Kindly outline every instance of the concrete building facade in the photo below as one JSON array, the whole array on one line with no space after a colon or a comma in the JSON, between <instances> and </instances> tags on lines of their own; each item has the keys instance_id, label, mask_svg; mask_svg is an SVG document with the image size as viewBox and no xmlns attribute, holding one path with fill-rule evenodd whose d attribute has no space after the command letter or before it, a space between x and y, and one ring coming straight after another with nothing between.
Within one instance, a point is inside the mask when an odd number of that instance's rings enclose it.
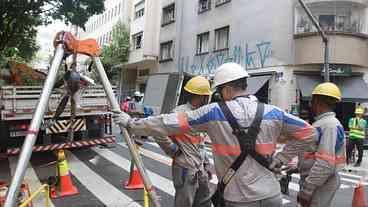
<instances>
[{"instance_id":1,"label":"concrete building facade","mask_svg":"<svg viewBox=\"0 0 368 207\"><path fill-rule=\"evenodd\" d=\"M129 26L130 18L130 12L132 0L105 0L105 10L102 14L91 16L85 25L86 30L80 32L80 37L84 39L88 38L92 38L96 39L100 46L110 43L112 39L112 30L114 25L119 21Z\"/></svg>"},{"instance_id":2,"label":"concrete building facade","mask_svg":"<svg viewBox=\"0 0 368 207\"><path fill-rule=\"evenodd\" d=\"M133 0L130 9L130 40L131 44L128 62L120 66L121 72L121 92L122 97L131 96L136 91L144 92L148 75L158 71L159 40L160 20L161 15L160 0Z\"/></svg>"},{"instance_id":3,"label":"concrete building facade","mask_svg":"<svg viewBox=\"0 0 368 207\"><path fill-rule=\"evenodd\" d=\"M246 0L192 0L188 1L172 0L161 0L162 11L160 41L159 72L184 72L194 74L212 75L217 67L226 62L236 62L242 65L252 76L249 80L249 92L257 95L261 100L278 106L297 115L307 107L313 86L323 81L322 72L324 57L324 48L321 39L304 12L296 0L279 0L275 1L261 0L254 1ZM330 40L330 46L331 80L341 87L344 103L336 107L340 117L351 114L357 102L367 102L368 96L362 93L367 89L368 73L368 47L367 40L368 36L367 11L368 5L366 0L305 0L308 5L324 30L326 30Z\"/></svg>"}]
</instances>

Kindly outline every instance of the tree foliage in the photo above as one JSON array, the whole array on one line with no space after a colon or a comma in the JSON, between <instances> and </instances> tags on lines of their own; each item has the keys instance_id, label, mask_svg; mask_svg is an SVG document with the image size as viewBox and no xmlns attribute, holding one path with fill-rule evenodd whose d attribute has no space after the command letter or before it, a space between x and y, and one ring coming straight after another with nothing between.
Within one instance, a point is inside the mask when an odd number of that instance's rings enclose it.
<instances>
[{"instance_id":1,"label":"tree foliage","mask_svg":"<svg viewBox=\"0 0 368 207\"><path fill-rule=\"evenodd\" d=\"M130 42L129 37L130 37L129 30L126 25L119 21L113 28L112 33L112 40L110 44L103 47L101 57L106 72L108 77L113 83L117 83L119 76L119 69L113 67L128 61L129 55Z\"/></svg>"},{"instance_id":2,"label":"tree foliage","mask_svg":"<svg viewBox=\"0 0 368 207\"><path fill-rule=\"evenodd\" d=\"M27 60L31 59L32 57L38 49L36 42L37 26L49 24L53 20L60 20L84 28L84 25L90 16L103 12L104 8L104 0L0 0L0 56L3 55L6 50L14 47L19 49L19 56Z\"/></svg>"}]
</instances>

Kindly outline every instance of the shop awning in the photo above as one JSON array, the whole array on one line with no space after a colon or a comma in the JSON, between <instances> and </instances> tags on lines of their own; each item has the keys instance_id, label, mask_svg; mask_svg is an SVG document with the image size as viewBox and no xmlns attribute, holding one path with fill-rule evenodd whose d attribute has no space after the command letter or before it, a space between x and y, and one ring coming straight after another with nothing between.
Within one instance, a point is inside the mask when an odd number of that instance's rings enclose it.
<instances>
[{"instance_id":1,"label":"shop awning","mask_svg":"<svg viewBox=\"0 0 368 207\"><path fill-rule=\"evenodd\" d=\"M356 76L352 77L344 77L334 78L333 82L340 88L342 95L342 101L347 102L368 102L368 86L364 81L361 76ZM296 75L297 85L302 95L302 100L310 100L314 87L323 82L321 76L303 75Z\"/></svg>"},{"instance_id":2,"label":"shop awning","mask_svg":"<svg viewBox=\"0 0 368 207\"><path fill-rule=\"evenodd\" d=\"M342 95L343 101L348 102L368 102L368 87L367 85L362 78L363 77L351 77L347 78L341 78L340 80L336 81L336 83L340 88Z\"/></svg>"},{"instance_id":3,"label":"shop awning","mask_svg":"<svg viewBox=\"0 0 368 207\"><path fill-rule=\"evenodd\" d=\"M250 94L254 94L258 92L266 83L272 76L270 75L266 75L264 76L257 76L251 77L247 79L247 85L248 83L247 92Z\"/></svg>"},{"instance_id":4,"label":"shop awning","mask_svg":"<svg viewBox=\"0 0 368 207\"><path fill-rule=\"evenodd\" d=\"M310 100L312 95L312 92L315 86L316 86L323 81L322 80L320 76L304 75L296 75L297 86L299 89L301 93L301 96L302 100Z\"/></svg>"}]
</instances>

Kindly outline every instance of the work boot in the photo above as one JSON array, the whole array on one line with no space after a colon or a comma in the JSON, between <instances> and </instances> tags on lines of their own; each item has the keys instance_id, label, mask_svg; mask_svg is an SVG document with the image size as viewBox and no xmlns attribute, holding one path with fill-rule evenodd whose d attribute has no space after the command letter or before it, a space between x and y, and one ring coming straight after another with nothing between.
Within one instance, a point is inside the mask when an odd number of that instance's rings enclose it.
<instances>
[{"instance_id":1,"label":"work boot","mask_svg":"<svg viewBox=\"0 0 368 207\"><path fill-rule=\"evenodd\" d=\"M362 163L358 162L353 166L356 167L360 167L362 165L360 164Z\"/></svg>"}]
</instances>

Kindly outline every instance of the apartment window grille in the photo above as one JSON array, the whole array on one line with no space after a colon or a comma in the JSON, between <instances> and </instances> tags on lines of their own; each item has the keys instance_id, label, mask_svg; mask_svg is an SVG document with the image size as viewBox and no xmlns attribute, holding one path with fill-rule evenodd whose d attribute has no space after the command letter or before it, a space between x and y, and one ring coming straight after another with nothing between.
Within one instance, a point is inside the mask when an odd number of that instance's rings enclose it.
<instances>
[{"instance_id":1,"label":"apartment window grille","mask_svg":"<svg viewBox=\"0 0 368 207\"><path fill-rule=\"evenodd\" d=\"M139 32L141 33L136 33L138 34L133 35L132 40L133 38L133 48L136 50L142 48L143 32Z\"/></svg>"},{"instance_id":2,"label":"apartment window grille","mask_svg":"<svg viewBox=\"0 0 368 207\"><path fill-rule=\"evenodd\" d=\"M135 5L135 19L137 19L143 16L144 15L144 11L145 1L143 1L145 0L141 1Z\"/></svg>"},{"instance_id":3,"label":"apartment window grille","mask_svg":"<svg viewBox=\"0 0 368 207\"><path fill-rule=\"evenodd\" d=\"M173 41L168 41L170 42L161 43L160 46L160 60L161 62L168 61L172 60L173 58Z\"/></svg>"},{"instance_id":4,"label":"apartment window grille","mask_svg":"<svg viewBox=\"0 0 368 207\"><path fill-rule=\"evenodd\" d=\"M215 31L215 51L219 50L228 49L229 45L229 26L225 26L227 27L220 28L216 30Z\"/></svg>"},{"instance_id":5,"label":"apartment window grille","mask_svg":"<svg viewBox=\"0 0 368 207\"><path fill-rule=\"evenodd\" d=\"M164 26L172 23L175 22L175 4L172 4L168 6L164 8L163 7L162 20L162 26Z\"/></svg>"},{"instance_id":6,"label":"apartment window grille","mask_svg":"<svg viewBox=\"0 0 368 207\"><path fill-rule=\"evenodd\" d=\"M208 32L204 33L197 35L197 41L196 54L203 54L209 52L209 38L210 34L211 33Z\"/></svg>"},{"instance_id":7,"label":"apartment window grille","mask_svg":"<svg viewBox=\"0 0 368 207\"><path fill-rule=\"evenodd\" d=\"M198 12L201 13L207 11L211 9L211 0L199 0L199 6L198 4L199 9Z\"/></svg>"}]
</instances>

